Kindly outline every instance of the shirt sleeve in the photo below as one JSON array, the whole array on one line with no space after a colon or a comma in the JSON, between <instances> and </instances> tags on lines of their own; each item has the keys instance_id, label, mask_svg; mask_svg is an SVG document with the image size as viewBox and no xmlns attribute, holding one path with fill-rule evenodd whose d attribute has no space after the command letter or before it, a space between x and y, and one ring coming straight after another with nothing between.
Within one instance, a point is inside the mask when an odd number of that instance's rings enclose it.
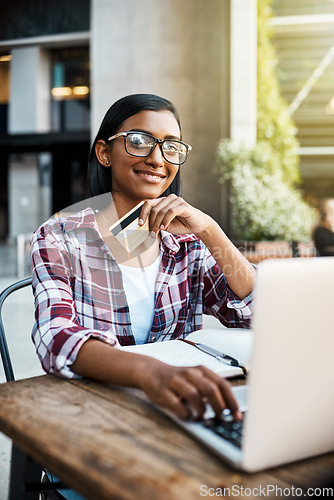
<instances>
[{"instance_id":1,"label":"shirt sleeve","mask_svg":"<svg viewBox=\"0 0 334 500\"><path fill-rule=\"evenodd\" d=\"M225 326L231 328L250 328L252 314L253 292L241 300L230 288L224 275L215 260L206 248L204 260L204 278L203 301L203 313L212 315L218 319Z\"/></svg>"},{"instance_id":2,"label":"shirt sleeve","mask_svg":"<svg viewBox=\"0 0 334 500\"><path fill-rule=\"evenodd\" d=\"M120 347L117 337L111 332L107 332L85 328L80 323L76 311L76 306L73 296L71 283L75 278L71 272L71 263L69 254L61 233L55 232L43 226L33 234L31 251L32 255L31 263L33 280L32 284L35 302L35 322L32 333L32 338L43 368L48 373L52 373L65 378L80 378L80 376L71 371L71 366L75 361L81 346L90 338L94 338L116 347Z\"/></svg>"}]
</instances>

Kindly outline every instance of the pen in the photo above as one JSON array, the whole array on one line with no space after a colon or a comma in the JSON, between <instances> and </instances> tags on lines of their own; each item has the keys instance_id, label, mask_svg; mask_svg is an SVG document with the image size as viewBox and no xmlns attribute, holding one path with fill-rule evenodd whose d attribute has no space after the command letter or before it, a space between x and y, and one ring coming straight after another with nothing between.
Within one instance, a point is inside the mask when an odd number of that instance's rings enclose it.
<instances>
[{"instance_id":1,"label":"pen","mask_svg":"<svg viewBox=\"0 0 334 500\"><path fill-rule=\"evenodd\" d=\"M239 363L236 359L213 348L204 344L193 342L189 340L185 339L178 339L180 340L191 345L204 352L214 357L219 361L225 362L227 364L231 366L238 367L242 369L244 375L247 376L247 369Z\"/></svg>"}]
</instances>

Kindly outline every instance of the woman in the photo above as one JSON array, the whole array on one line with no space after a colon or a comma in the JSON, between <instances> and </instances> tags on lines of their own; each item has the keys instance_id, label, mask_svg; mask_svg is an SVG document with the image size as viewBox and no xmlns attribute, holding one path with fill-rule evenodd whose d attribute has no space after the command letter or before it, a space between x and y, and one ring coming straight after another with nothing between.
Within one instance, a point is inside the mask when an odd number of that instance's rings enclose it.
<instances>
[{"instance_id":1,"label":"woman","mask_svg":"<svg viewBox=\"0 0 334 500\"><path fill-rule=\"evenodd\" d=\"M218 415L228 406L236 420L242 418L228 382L204 367L174 367L145 356L120 350L121 345L181 338L202 326L202 313L212 314L228 327L248 327L251 315L250 308L254 269L232 244L219 226L210 216L191 206L179 197L181 167L191 148L182 141L180 122L174 106L164 98L149 94L135 94L120 99L107 111L92 147L89 162L88 182L92 197L91 207L102 194L110 201L99 213L89 208L65 219L46 221L34 235L32 252L33 285L36 302L36 321L33 332L33 338L44 369L64 377L86 376L107 383L140 388L155 402L184 419L194 413L201 418L207 401ZM151 236L129 254L110 232L109 227L143 200L139 222L143 226L148 218ZM138 308L134 296L144 298Z\"/></svg>"},{"instance_id":2,"label":"woman","mask_svg":"<svg viewBox=\"0 0 334 500\"><path fill-rule=\"evenodd\" d=\"M334 256L334 198L326 198L322 200L319 207L320 219L318 226L314 229L313 236L314 243L317 250L317 254L320 256Z\"/></svg>"}]
</instances>

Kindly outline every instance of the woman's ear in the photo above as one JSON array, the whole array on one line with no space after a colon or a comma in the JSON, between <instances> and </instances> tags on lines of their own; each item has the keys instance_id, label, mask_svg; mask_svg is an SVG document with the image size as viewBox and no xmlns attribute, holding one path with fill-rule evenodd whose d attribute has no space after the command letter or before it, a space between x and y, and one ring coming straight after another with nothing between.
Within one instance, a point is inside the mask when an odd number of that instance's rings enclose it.
<instances>
[{"instance_id":1,"label":"woman's ear","mask_svg":"<svg viewBox=\"0 0 334 500\"><path fill-rule=\"evenodd\" d=\"M102 140L98 140L95 146L95 152L98 160L102 165L106 167L110 167L110 147Z\"/></svg>"}]
</instances>

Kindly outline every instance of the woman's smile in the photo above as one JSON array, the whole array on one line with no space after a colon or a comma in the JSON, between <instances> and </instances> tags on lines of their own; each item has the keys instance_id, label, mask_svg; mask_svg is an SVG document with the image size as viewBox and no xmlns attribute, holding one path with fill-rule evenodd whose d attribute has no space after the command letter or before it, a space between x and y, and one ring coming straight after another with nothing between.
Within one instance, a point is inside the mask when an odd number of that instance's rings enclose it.
<instances>
[{"instance_id":1,"label":"woman's smile","mask_svg":"<svg viewBox=\"0 0 334 500\"><path fill-rule=\"evenodd\" d=\"M134 169L135 174L139 177L146 182L157 184L161 183L161 182L168 176L161 173L155 172L149 170L139 169Z\"/></svg>"}]
</instances>

